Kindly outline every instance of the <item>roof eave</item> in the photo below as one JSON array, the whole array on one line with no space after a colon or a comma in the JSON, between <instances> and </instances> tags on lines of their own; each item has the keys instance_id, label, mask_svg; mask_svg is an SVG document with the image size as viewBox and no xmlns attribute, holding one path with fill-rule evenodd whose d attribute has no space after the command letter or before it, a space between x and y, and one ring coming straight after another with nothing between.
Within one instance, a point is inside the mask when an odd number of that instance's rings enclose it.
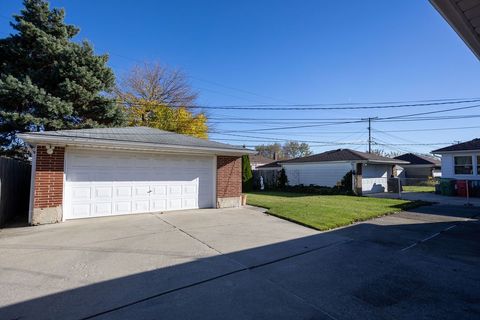
<instances>
[{"instance_id":1,"label":"roof eave","mask_svg":"<svg viewBox=\"0 0 480 320\"><path fill-rule=\"evenodd\" d=\"M204 147L164 144L149 143L141 142L102 140L76 137L54 136L50 136L34 135L26 133L17 135L19 138L33 145L44 144L48 144L56 146L70 146L93 147L106 147L122 149L144 150L159 151L182 153L196 153L207 154L226 155L239 156L249 154L256 154L257 151L246 149L236 149L222 148Z\"/></svg>"},{"instance_id":2,"label":"roof eave","mask_svg":"<svg viewBox=\"0 0 480 320\"><path fill-rule=\"evenodd\" d=\"M411 163L407 161L397 160L389 161L391 160L367 160L366 163L369 164L387 164L396 165L405 164L409 164Z\"/></svg>"},{"instance_id":3,"label":"roof eave","mask_svg":"<svg viewBox=\"0 0 480 320\"><path fill-rule=\"evenodd\" d=\"M459 150L447 150L443 151L439 149L440 150L435 150L431 152L434 154L439 154L439 155L443 154L458 153L475 152L480 152L480 149L475 149L467 150L469 149Z\"/></svg>"},{"instance_id":4,"label":"roof eave","mask_svg":"<svg viewBox=\"0 0 480 320\"><path fill-rule=\"evenodd\" d=\"M480 39L473 29L471 24L455 3L449 1L441 0L430 0L430 2L434 7L442 16L448 23L452 28L460 37L471 50L480 61Z\"/></svg>"}]
</instances>

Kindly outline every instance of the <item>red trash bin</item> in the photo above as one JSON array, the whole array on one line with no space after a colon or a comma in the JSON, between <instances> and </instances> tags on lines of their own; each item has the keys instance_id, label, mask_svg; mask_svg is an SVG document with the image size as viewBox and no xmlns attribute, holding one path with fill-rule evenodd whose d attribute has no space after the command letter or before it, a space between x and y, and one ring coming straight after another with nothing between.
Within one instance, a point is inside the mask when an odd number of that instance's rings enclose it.
<instances>
[{"instance_id":1,"label":"red trash bin","mask_svg":"<svg viewBox=\"0 0 480 320\"><path fill-rule=\"evenodd\" d=\"M456 183L457 196L465 197L467 196L466 181L462 180L457 180Z\"/></svg>"}]
</instances>

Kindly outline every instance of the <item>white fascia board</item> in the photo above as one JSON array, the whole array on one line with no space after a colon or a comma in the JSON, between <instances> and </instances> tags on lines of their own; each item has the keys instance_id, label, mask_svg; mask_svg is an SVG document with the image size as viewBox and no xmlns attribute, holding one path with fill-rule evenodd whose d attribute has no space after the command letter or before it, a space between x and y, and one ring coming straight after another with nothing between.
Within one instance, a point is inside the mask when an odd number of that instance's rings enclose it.
<instances>
[{"instance_id":1,"label":"white fascia board","mask_svg":"<svg viewBox=\"0 0 480 320\"><path fill-rule=\"evenodd\" d=\"M421 168L434 167L439 166L441 165L429 164L403 164L405 165L401 165L407 168Z\"/></svg>"},{"instance_id":2,"label":"white fascia board","mask_svg":"<svg viewBox=\"0 0 480 320\"><path fill-rule=\"evenodd\" d=\"M308 162L297 162L293 163L285 162L279 162L279 164L283 166L288 165L314 165L319 164L346 163L353 163L351 162L358 163L366 163L366 161L348 160L350 161L326 161Z\"/></svg>"},{"instance_id":3,"label":"white fascia board","mask_svg":"<svg viewBox=\"0 0 480 320\"><path fill-rule=\"evenodd\" d=\"M247 149L239 149L217 148L188 146L160 144L139 142L119 141L102 140L85 138L54 136L47 136L24 134L18 134L17 136L25 141L34 145L43 144L49 144L53 146L69 146L92 147L99 147L119 149L139 150L160 151L180 153L192 153L205 154L224 155L241 156L247 154L256 154L256 151Z\"/></svg>"},{"instance_id":4,"label":"white fascia board","mask_svg":"<svg viewBox=\"0 0 480 320\"><path fill-rule=\"evenodd\" d=\"M461 150L449 151L445 151L434 153L435 154L441 155L444 154L462 154L475 153L479 153L480 151L480 149L476 149L474 150Z\"/></svg>"},{"instance_id":5,"label":"white fascia board","mask_svg":"<svg viewBox=\"0 0 480 320\"><path fill-rule=\"evenodd\" d=\"M386 161L388 160L369 160L365 162L368 164L373 164L398 165L408 165L410 162L398 160Z\"/></svg>"}]
</instances>

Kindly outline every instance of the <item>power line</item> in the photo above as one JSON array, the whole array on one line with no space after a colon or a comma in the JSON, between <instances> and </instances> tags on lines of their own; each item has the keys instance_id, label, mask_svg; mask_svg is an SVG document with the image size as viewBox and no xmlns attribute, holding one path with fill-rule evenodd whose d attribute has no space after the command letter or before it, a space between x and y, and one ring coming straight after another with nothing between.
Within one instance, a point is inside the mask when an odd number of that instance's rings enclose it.
<instances>
[{"instance_id":1,"label":"power line","mask_svg":"<svg viewBox=\"0 0 480 320\"><path fill-rule=\"evenodd\" d=\"M437 113L441 113L455 111L470 109L480 107L480 104L476 104L478 105L467 106L454 108L439 110L425 112L409 114L404 115L378 118L383 120L394 119L415 116L432 114Z\"/></svg>"},{"instance_id":2,"label":"power line","mask_svg":"<svg viewBox=\"0 0 480 320\"><path fill-rule=\"evenodd\" d=\"M253 105L219 105L215 106L199 105L185 105L171 106L174 107L183 107L193 109L198 108L196 109L239 110L305 110L303 111L312 110L354 110L377 109L404 108L409 107L434 106L442 105L461 104L465 103L480 102L479 97L474 99L453 101L443 101L424 103L403 104L395 105L370 105L373 104L381 104L379 103L371 103L367 106L358 104L352 105L351 103L343 104L302 104L276 105L272 104L268 105L263 105L259 104ZM123 102L116 102L125 106L141 106L146 104L127 103ZM473 108L477 106L472 106L469 108ZM462 109L466 109L469 107L464 107ZM458 108L459 111L462 108Z\"/></svg>"}]
</instances>

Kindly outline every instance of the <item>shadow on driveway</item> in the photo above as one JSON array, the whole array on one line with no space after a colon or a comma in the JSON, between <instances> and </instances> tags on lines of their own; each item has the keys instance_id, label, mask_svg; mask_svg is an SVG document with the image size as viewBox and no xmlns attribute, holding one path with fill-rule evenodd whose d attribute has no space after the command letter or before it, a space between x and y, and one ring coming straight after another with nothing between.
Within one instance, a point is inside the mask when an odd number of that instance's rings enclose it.
<instances>
[{"instance_id":1,"label":"shadow on driveway","mask_svg":"<svg viewBox=\"0 0 480 320\"><path fill-rule=\"evenodd\" d=\"M478 209L442 206L429 206L332 231L225 254L199 258L194 261L117 278L1 307L0 319L241 319L471 319L480 319L480 223L475 217L480 213Z\"/></svg>"}]
</instances>

